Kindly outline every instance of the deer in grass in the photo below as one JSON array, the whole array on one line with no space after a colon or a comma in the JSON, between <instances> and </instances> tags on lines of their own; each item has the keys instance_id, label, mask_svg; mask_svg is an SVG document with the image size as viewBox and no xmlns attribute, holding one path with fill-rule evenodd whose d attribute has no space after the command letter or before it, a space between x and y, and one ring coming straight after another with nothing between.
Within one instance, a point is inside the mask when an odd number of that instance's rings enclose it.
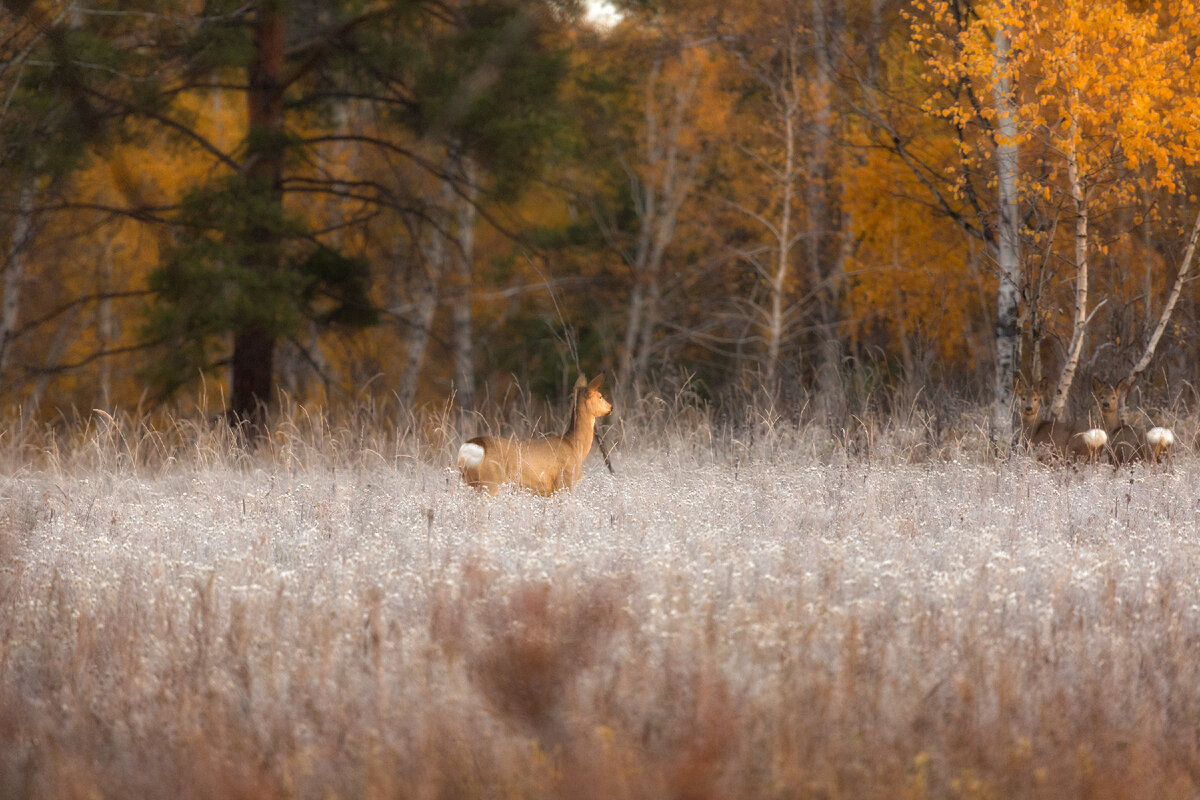
<instances>
[{"instance_id":1,"label":"deer in grass","mask_svg":"<svg viewBox=\"0 0 1200 800\"><path fill-rule=\"evenodd\" d=\"M1133 383L1127 377L1114 384L1106 382L1094 377L1092 381L1092 390L1105 428L1109 436L1109 453L1114 464L1120 465L1139 460L1147 460L1157 463L1169 456L1174 446L1174 434L1169 428L1155 426L1145 430L1131 425L1125 421L1125 398Z\"/></svg>"},{"instance_id":2,"label":"deer in grass","mask_svg":"<svg viewBox=\"0 0 1200 800\"><path fill-rule=\"evenodd\" d=\"M602 374L589 381L582 374L574 385L572 416L563 436L521 440L488 436L473 438L459 447L458 466L465 482L494 496L502 484L514 484L542 495L549 495L561 489L572 489L581 477L582 463L589 452L595 435L595 420L612 412L612 404L599 392L604 380Z\"/></svg>"},{"instance_id":3,"label":"deer in grass","mask_svg":"<svg viewBox=\"0 0 1200 800\"><path fill-rule=\"evenodd\" d=\"M1036 387L1032 387L1019 375L1015 382L1021 420L1021 440L1042 461L1066 458L1091 461L1097 458L1109 438L1105 430L1071 420L1047 420L1042 417L1047 382L1044 376Z\"/></svg>"}]
</instances>

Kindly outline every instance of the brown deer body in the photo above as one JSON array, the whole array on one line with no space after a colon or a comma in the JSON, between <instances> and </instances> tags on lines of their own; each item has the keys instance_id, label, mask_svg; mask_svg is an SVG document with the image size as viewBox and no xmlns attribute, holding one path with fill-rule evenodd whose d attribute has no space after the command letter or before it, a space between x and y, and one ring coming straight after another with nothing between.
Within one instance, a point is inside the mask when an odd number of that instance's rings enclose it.
<instances>
[{"instance_id":1,"label":"brown deer body","mask_svg":"<svg viewBox=\"0 0 1200 800\"><path fill-rule=\"evenodd\" d=\"M1112 384L1093 377L1092 390L1105 428L1109 436L1109 451L1112 461L1118 465L1125 464L1138 460L1149 460L1157 463L1170 454L1174 444L1174 435L1171 430L1161 427L1153 427L1148 430L1130 424L1125 421L1125 398L1132 384L1127 378Z\"/></svg>"},{"instance_id":2,"label":"brown deer body","mask_svg":"<svg viewBox=\"0 0 1200 800\"><path fill-rule=\"evenodd\" d=\"M1042 412L1047 383L1044 377L1036 387L1031 387L1018 375L1015 385L1021 420L1021 437L1023 442L1038 459L1044 461L1062 458L1094 460L1104 448L1108 437L1105 431L1071 420L1056 421L1043 419Z\"/></svg>"},{"instance_id":3,"label":"brown deer body","mask_svg":"<svg viewBox=\"0 0 1200 800\"><path fill-rule=\"evenodd\" d=\"M589 382L581 375L574 387L572 417L563 436L524 440L486 436L473 438L459 448L458 467L465 482L494 496L502 485L511 483L543 495L549 495L561 489L572 489L581 478L583 461L589 452L595 435L595 419L611 413L613 405L600 394L603 374Z\"/></svg>"}]
</instances>

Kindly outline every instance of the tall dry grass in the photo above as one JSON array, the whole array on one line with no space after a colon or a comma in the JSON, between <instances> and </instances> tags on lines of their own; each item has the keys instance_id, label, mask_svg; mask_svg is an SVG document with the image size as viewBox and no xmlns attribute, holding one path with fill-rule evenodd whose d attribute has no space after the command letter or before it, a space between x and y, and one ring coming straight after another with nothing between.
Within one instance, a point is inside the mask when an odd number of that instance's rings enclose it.
<instances>
[{"instance_id":1,"label":"tall dry grass","mask_svg":"<svg viewBox=\"0 0 1200 800\"><path fill-rule=\"evenodd\" d=\"M981 434L982 412L949 417L927 406L823 426L758 411L723 419L681 399L648 402L609 431L615 475L594 455L576 492L545 499L511 491L489 500L461 487L449 465L460 422L445 414L384 425L367 414L336 421L292 406L260 447L247 450L219 424L93 416L74 424L0 436L0 796L30 798L115 797L940 798L1195 798L1200 783L1200 461L1182 452L1170 469L1050 468L993 450ZM499 422L503 430L543 426L540 410Z\"/></svg>"}]
</instances>

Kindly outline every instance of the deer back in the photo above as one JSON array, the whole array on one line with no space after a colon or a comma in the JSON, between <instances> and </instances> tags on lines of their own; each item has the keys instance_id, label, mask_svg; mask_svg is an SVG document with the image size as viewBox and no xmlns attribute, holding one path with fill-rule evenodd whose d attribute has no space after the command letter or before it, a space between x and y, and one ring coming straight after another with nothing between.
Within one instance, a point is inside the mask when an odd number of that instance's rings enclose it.
<instances>
[{"instance_id":1,"label":"deer back","mask_svg":"<svg viewBox=\"0 0 1200 800\"><path fill-rule=\"evenodd\" d=\"M572 488L578 481L581 471L581 460L575 447L561 437L525 440L485 436L470 440L484 449L484 457L478 465L462 469L464 479L469 485L486 489L494 496L500 485L512 483L545 496L563 488Z\"/></svg>"}]
</instances>

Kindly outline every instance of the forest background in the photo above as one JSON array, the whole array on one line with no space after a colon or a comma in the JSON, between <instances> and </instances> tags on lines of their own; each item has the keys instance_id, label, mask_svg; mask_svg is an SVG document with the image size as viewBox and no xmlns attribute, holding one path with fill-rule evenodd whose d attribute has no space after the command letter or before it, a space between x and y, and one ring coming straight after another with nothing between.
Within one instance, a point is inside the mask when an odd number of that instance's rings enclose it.
<instances>
[{"instance_id":1,"label":"forest background","mask_svg":"<svg viewBox=\"0 0 1200 800\"><path fill-rule=\"evenodd\" d=\"M600 23L572 0L335 0L138 0L134 2L7 0L0 15L0 399L8 410L42 418L96 408L181 408L249 415L286 397L314 408L376 407L404 418L423 409L483 409L515 396L562 398L577 372L609 372L618 408L683 386L706 403L752 403L835 419L921 391L993 408L992 424L1007 428L1014 375L1048 376L1056 387L1053 413L1087 402L1079 375L1140 376L1140 402L1195 403L1199 303L1189 275L1197 228L1200 145L1200 17L1192 1L988 0L674 0L619 4L620 15Z\"/></svg>"}]
</instances>

